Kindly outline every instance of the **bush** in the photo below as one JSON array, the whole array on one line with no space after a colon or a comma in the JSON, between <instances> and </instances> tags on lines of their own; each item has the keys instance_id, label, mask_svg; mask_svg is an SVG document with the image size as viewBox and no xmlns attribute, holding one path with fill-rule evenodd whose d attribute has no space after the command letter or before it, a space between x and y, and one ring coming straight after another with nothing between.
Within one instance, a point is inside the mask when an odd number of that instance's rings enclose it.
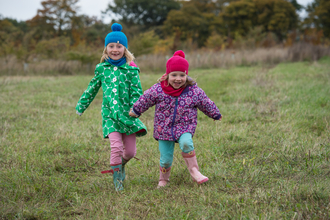
<instances>
[{"instance_id":1,"label":"bush","mask_svg":"<svg viewBox=\"0 0 330 220\"><path fill-rule=\"evenodd\" d=\"M159 41L159 37L156 35L154 31L150 31L148 32L142 33L134 37L129 43L129 48L130 52L134 53L135 56L140 56L140 55L153 53L154 48L158 41Z\"/></svg>"}]
</instances>

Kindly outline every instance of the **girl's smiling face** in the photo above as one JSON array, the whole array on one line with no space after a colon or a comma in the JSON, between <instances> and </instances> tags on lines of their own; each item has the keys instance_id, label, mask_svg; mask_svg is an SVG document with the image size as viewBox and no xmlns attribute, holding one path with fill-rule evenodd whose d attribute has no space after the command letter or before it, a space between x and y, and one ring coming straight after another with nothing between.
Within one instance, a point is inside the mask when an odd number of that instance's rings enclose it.
<instances>
[{"instance_id":1,"label":"girl's smiling face","mask_svg":"<svg viewBox=\"0 0 330 220\"><path fill-rule=\"evenodd\" d=\"M183 72L176 71L174 72L169 73L168 83L175 89L178 89L184 85L185 85L187 79L187 75Z\"/></svg>"},{"instance_id":2,"label":"girl's smiling face","mask_svg":"<svg viewBox=\"0 0 330 220\"><path fill-rule=\"evenodd\" d=\"M121 59L124 55L125 51L125 47L122 44L118 43L109 43L107 46L107 55L111 58L109 59L117 60Z\"/></svg>"}]
</instances>

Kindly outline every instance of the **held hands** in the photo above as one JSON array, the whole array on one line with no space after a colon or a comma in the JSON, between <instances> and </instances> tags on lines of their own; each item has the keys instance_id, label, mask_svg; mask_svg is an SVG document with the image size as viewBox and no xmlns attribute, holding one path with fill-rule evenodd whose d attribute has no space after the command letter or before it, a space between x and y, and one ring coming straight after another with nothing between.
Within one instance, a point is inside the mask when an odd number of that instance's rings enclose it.
<instances>
[{"instance_id":1,"label":"held hands","mask_svg":"<svg viewBox=\"0 0 330 220\"><path fill-rule=\"evenodd\" d=\"M138 117L132 110L132 108L129 113L129 116L137 118Z\"/></svg>"}]
</instances>

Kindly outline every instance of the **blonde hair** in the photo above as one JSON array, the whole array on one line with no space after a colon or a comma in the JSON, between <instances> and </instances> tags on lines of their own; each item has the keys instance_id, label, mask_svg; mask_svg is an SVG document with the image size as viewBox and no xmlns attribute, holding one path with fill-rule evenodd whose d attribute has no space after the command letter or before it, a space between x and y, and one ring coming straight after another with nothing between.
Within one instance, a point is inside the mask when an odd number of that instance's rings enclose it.
<instances>
[{"instance_id":1,"label":"blonde hair","mask_svg":"<svg viewBox=\"0 0 330 220\"><path fill-rule=\"evenodd\" d=\"M126 58L126 63L130 64L135 58L133 54L125 47L124 55ZM107 47L105 47L101 58L100 61L100 63L102 63L107 59L109 59L109 57L107 53Z\"/></svg>"},{"instance_id":2,"label":"blonde hair","mask_svg":"<svg viewBox=\"0 0 330 220\"><path fill-rule=\"evenodd\" d=\"M192 78L188 76L187 75L186 82L184 85L184 87L188 86L189 84L189 86L194 85L197 83L196 80L195 80ZM157 80L158 84L159 83L166 80L167 82L167 86L169 86L168 80L169 76L169 74L168 74L164 77L163 77L164 75Z\"/></svg>"}]
</instances>

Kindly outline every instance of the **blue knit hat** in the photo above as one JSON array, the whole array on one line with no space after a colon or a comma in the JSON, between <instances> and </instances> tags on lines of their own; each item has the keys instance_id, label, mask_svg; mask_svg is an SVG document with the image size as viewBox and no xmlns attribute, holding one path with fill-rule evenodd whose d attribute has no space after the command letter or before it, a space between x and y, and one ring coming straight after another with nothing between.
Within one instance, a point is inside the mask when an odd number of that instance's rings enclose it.
<instances>
[{"instance_id":1,"label":"blue knit hat","mask_svg":"<svg viewBox=\"0 0 330 220\"><path fill-rule=\"evenodd\" d=\"M123 45L127 48L127 39L126 35L122 32L121 33L122 27L120 24L116 23L114 23L111 27L112 31L106 36L105 41L105 47L110 43L119 43Z\"/></svg>"}]
</instances>

